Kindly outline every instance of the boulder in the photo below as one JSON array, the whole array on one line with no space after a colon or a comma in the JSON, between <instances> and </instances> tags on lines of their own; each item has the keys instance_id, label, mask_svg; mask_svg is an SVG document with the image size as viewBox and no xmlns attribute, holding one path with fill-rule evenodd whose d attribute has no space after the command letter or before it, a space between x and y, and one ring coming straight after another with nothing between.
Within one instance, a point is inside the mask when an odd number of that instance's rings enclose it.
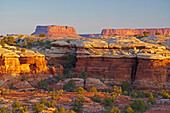
<instances>
[{"instance_id":1,"label":"boulder","mask_svg":"<svg viewBox=\"0 0 170 113\"><path fill-rule=\"evenodd\" d=\"M84 79L80 78L69 78L67 79L66 79L63 81L60 80L57 84L52 84L51 87L55 89L62 89L64 85L66 85L70 80L74 80L76 85L76 88L80 87L84 87Z\"/></svg>"},{"instance_id":2,"label":"boulder","mask_svg":"<svg viewBox=\"0 0 170 113\"><path fill-rule=\"evenodd\" d=\"M89 90L90 89L93 87L95 87L97 89L108 89L109 87L104 84L104 83L99 80L101 79L93 78L86 78L85 85L85 89Z\"/></svg>"}]
</instances>

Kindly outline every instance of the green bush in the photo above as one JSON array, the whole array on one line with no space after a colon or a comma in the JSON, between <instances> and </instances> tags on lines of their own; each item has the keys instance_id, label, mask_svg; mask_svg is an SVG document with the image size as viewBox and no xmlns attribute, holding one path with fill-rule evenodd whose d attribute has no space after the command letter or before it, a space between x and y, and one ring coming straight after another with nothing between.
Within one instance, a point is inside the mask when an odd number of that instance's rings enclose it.
<instances>
[{"instance_id":1,"label":"green bush","mask_svg":"<svg viewBox=\"0 0 170 113\"><path fill-rule=\"evenodd\" d=\"M43 104L37 103L33 105L32 108L34 112L38 113L44 110L45 109L45 105Z\"/></svg>"},{"instance_id":2,"label":"green bush","mask_svg":"<svg viewBox=\"0 0 170 113\"><path fill-rule=\"evenodd\" d=\"M160 35L160 33L158 32L156 32L155 35Z\"/></svg>"},{"instance_id":3,"label":"green bush","mask_svg":"<svg viewBox=\"0 0 170 113\"><path fill-rule=\"evenodd\" d=\"M134 111L131 107L127 107L125 111L127 112L125 113L134 113Z\"/></svg>"},{"instance_id":4,"label":"green bush","mask_svg":"<svg viewBox=\"0 0 170 113\"><path fill-rule=\"evenodd\" d=\"M70 92L76 91L74 90L76 85L74 80L71 79L67 84L63 86L63 90L67 90L65 91Z\"/></svg>"},{"instance_id":5,"label":"green bush","mask_svg":"<svg viewBox=\"0 0 170 113\"><path fill-rule=\"evenodd\" d=\"M100 95L96 93L93 97L93 101L100 103L101 103L101 99Z\"/></svg>"},{"instance_id":6,"label":"green bush","mask_svg":"<svg viewBox=\"0 0 170 113\"><path fill-rule=\"evenodd\" d=\"M72 109L77 112L81 112L82 111L83 103L76 100L75 100L73 104L72 105Z\"/></svg>"},{"instance_id":7,"label":"green bush","mask_svg":"<svg viewBox=\"0 0 170 113\"><path fill-rule=\"evenodd\" d=\"M79 78L85 78L89 75L84 71L83 71L79 74Z\"/></svg>"},{"instance_id":8,"label":"green bush","mask_svg":"<svg viewBox=\"0 0 170 113\"><path fill-rule=\"evenodd\" d=\"M77 94L84 94L85 90L83 89L85 88L79 87L77 89Z\"/></svg>"},{"instance_id":9,"label":"green bush","mask_svg":"<svg viewBox=\"0 0 170 113\"><path fill-rule=\"evenodd\" d=\"M131 105L130 107L136 112L143 112L145 109L145 104L142 100L136 99Z\"/></svg>"},{"instance_id":10,"label":"green bush","mask_svg":"<svg viewBox=\"0 0 170 113\"><path fill-rule=\"evenodd\" d=\"M49 101L46 103L47 107L51 108L55 108L56 106L55 101L53 99L50 103Z\"/></svg>"},{"instance_id":11,"label":"green bush","mask_svg":"<svg viewBox=\"0 0 170 113\"><path fill-rule=\"evenodd\" d=\"M129 82L125 81L124 80L122 84L121 85L121 87L123 92L126 91L129 93L131 92L131 84Z\"/></svg>"},{"instance_id":12,"label":"green bush","mask_svg":"<svg viewBox=\"0 0 170 113\"><path fill-rule=\"evenodd\" d=\"M22 48L21 51L22 52L24 53L26 50L25 48Z\"/></svg>"},{"instance_id":13,"label":"green bush","mask_svg":"<svg viewBox=\"0 0 170 113\"><path fill-rule=\"evenodd\" d=\"M18 109L22 106L19 101L17 101L13 103L12 106L13 109Z\"/></svg>"},{"instance_id":14,"label":"green bush","mask_svg":"<svg viewBox=\"0 0 170 113\"><path fill-rule=\"evenodd\" d=\"M42 80L38 82L37 85L38 88L41 89L47 90L47 86L49 85L45 82L47 80Z\"/></svg>"},{"instance_id":15,"label":"green bush","mask_svg":"<svg viewBox=\"0 0 170 113\"><path fill-rule=\"evenodd\" d=\"M21 50L20 47L16 47L16 50L20 51Z\"/></svg>"},{"instance_id":16,"label":"green bush","mask_svg":"<svg viewBox=\"0 0 170 113\"><path fill-rule=\"evenodd\" d=\"M94 87L93 86L90 90L90 92L98 92L96 88Z\"/></svg>"},{"instance_id":17,"label":"green bush","mask_svg":"<svg viewBox=\"0 0 170 113\"><path fill-rule=\"evenodd\" d=\"M148 110L151 108L152 104L149 102L145 104L145 109Z\"/></svg>"},{"instance_id":18,"label":"green bush","mask_svg":"<svg viewBox=\"0 0 170 113\"><path fill-rule=\"evenodd\" d=\"M150 32L146 31L143 32L143 33L145 37L146 37L150 36Z\"/></svg>"},{"instance_id":19,"label":"green bush","mask_svg":"<svg viewBox=\"0 0 170 113\"><path fill-rule=\"evenodd\" d=\"M27 46L27 44L26 39L23 43L23 47L26 48Z\"/></svg>"},{"instance_id":20,"label":"green bush","mask_svg":"<svg viewBox=\"0 0 170 113\"><path fill-rule=\"evenodd\" d=\"M103 104L106 106L112 106L112 97L108 95L106 95L103 99L102 105Z\"/></svg>"},{"instance_id":21,"label":"green bush","mask_svg":"<svg viewBox=\"0 0 170 113\"><path fill-rule=\"evenodd\" d=\"M5 43L4 40L1 40L1 45L3 49L5 47Z\"/></svg>"},{"instance_id":22,"label":"green bush","mask_svg":"<svg viewBox=\"0 0 170 113\"><path fill-rule=\"evenodd\" d=\"M38 36L41 37L46 37L46 34L44 33L42 33Z\"/></svg>"},{"instance_id":23,"label":"green bush","mask_svg":"<svg viewBox=\"0 0 170 113\"><path fill-rule=\"evenodd\" d=\"M131 93L131 97L136 98L137 97L137 93Z\"/></svg>"},{"instance_id":24,"label":"green bush","mask_svg":"<svg viewBox=\"0 0 170 113\"><path fill-rule=\"evenodd\" d=\"M46 104L47 102L46 98L44 97L43 96L40 100L40 104Z\"/></svg>"},{"instance_id":25,"label":"green bush","mask_svg":"<svg viewBox=\"0 0 170 113\"><path fill-rule=\"evenodd\" d=\"M121 113L121 111L117 106L113 106L109 111L109 113Z\"/></svg>"}]
</instances>

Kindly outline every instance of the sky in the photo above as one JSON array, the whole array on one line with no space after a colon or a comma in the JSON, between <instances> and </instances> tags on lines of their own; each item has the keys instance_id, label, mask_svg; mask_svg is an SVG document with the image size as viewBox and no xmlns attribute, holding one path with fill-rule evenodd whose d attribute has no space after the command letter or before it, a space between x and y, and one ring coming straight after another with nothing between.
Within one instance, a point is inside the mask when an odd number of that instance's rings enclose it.
<instances>
[{"instance_id":1,"label":"sky","mask_svg":"<svg viewBox=\"0 0 170 113\"><path fill-rule=\"evenodd\" d=\"M170 0L0 0L0 34L9 34L13 33L24 34L29 34L33 33L37 25L51 25L68 26L75 27L77 34L84 34L101 33L102 29L107 28L111 29L133 28L170 28Z\"/></svg>"}]
</instances>

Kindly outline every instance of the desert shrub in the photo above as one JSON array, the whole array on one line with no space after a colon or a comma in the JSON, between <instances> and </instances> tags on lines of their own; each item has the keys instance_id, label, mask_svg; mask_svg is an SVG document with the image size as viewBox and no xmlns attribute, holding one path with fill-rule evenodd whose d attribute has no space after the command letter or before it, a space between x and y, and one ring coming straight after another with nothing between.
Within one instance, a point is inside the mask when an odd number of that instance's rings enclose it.
<instances>
[{"instance_id":1,"label":"desert shrub","mask_svg":"<svg viewBox=\"0 0 170 113\"><path fill-rule=\"evenodd\" d=\"M44 33L42 33L38 36L41 37L46 37L46 34Z\"/></svg>"},{"instance_id":2,"label":"desert shrub","mask_svg":"<svg viewBox=\"0 0 170 113\"><path fill-rule=\"evenodd\" d=\"M46 81L44 80L42 80L37 83L37 88L47 90L47 88L48 84L44 82Z\"/></svg>"},{"instance_id":3,"label":"desert shrub","mask_svg":"<svg viewBox=\"0 0 170 113\"><path fill-rule=\"evenodd\" d=\"M60 108L56 108L58 109L53 112L56 113L77 113L72 110L68 111L70 110L64 110L66 109L62 107L58 107Z\"/></svg>"},{"instance_id":4,"label":"desert shrub","mask_svg":"<svg viewBox=\"0 0 170 113\"><path fill-rule=\"evenodd\" d=\"M82 104L85 100L85 98L83 96L79 95L78 95L76 99L78 102L82 102Z\"/></svg>"},{"instance_id":5,"label":"desert shrub","mask_svg":"<svg viewBox=\"0 0 170 113\"><path fill-rule=\"evenodd\" d=\"M40 112L45 109L45 105L43 104L37 103L32 106L33 111L37 113Z\"/></svg>"},{"instance_id":6,"label":"desert shrub","mask_svg":"<svg viewBox=\"0 0 170 113\"><path fill-rule=\"evenodd\" d=\"M137 98L144 98L145 96L141 91L137 91L134 93L137 93Z\"/></svg>"},{"instance_id":7,"label":"desert shrub","mask_svg":"<svg viewBox=\"0 0 170 113\"><path fill-rule=\"evenodd\" d=\"M47 102L46 98L44 97L43 96L40 100L40 104L46 104Z\"/></svg>"},{"instance_id":8,"label":"desert shrub","mask_svg":"<svg viewBox=\"0 0 170 113\"><path fill-rule=\"evenodd\" d=\"M123 91L123 95L128 95L128 92L127 91Z\"/></svg>"},{"instance_id":9,"label":"desert shrub","mask_svg":"<svg viewBox=\"0 0 170 113\"><path fill-rule=\"evenodd\" d=\"M142 34L138 34L134 36L138 39L140 39L144 36Z\"/></svg>"},{"instance_id":10,"label":"desert shrub","mask_svg":"<svg viewBox=\"0 0 170 113\"><path fill-rule=\"evenodd\" d=\"M106 95L103 99L102 104L104 104L106 106L112 106L112 97L108 95Z\"/></svg>"},{"instance_id":11,"label":"desert shrub","mask_svg":"<svg viewBox=\"0 0 170 113\"><path fill-rule=\"evenodd\" d=\"M1 40L1 45L3 49L5 47L5 43L4 40Z\"/></svg>"},{"instance_id":12,"label":"desert shrub","mask_svg":"<svg viewBox=\"0 0 170 113\"><path fill-rule=\"evenodd\" d=\"M162 90L161 92L162 98L169 99L170 99L170 94L169 96L170 91L168 90Z\"/></svg>"},{"instance_id":13,"label":"desert shrub","mask_svg":"<svg viewBox=\"0 0 170 113\"><path fill-rule=\"evenodd\" d=\"M46 40L45 44L46 43L48 45L52 42L50 40Z\"/></svg>"},{"instance_id":14,"label":"desert shrub","mask_svg":"<svg viewBox=\"0 0 170 113\"><path fill-rule=\"evenodd\" d=\"M27 112L28 106L24 106L24 107L19 109L19 113L23 113Z\"/></svg>"},{"instance_id":15,"label":"desert shrub","mask_svg":"<svg viewBox=\"0 0 170 113\"><path fill-rule=\"evenodd\" d=\"M117 106L113 106L109 111L109 113L121 113L121 111Z\"/></svg>"},{"instance_id":16,"label":"desert shrub","mask_svg":"<svg viewBox=\"0 0 170 113\"><path fill-rule=\"evenodd\" d=\"M153 104L157 103L156 102L153 98L148 98L150 99L146 102Z\"/></svg>"},{"instance_id":17,"label":"desert shrub","mask_svg":"<svg viewBox=\"0 0 170 113\"><path fill-rule=\"evenodd\" d=\"M50 101L46 102L46 106L50 108L55 108L56 106L55 101L53 99L50 103Z\"/></svg>"},{"instance_id":18,"label":"desert shrub","mask_svg":"<svg viewBox=\"0 0 170 113\"><path fill-rule=\"evenodd\" d=\"M150 32L146 31L143 32L143 33L145 37L146 37L150 36Z\"/></svg>"},{"instance_id":19,"label":"desert shrub","mask_svg":"<svg viewBox=\"0 0 170 113\"><path fill-rule=\"evenodd\" d=\"M111 89L101 89L98 91L109 93L113 92L112 91Z\"/></svg>"},{"instance_id":20,"label":"desert shrub","mask_svg":"<svg viewBox=\"0 0 170 113\"><path fill-rule=\"evenodd\" d=\"M126 91L129 93L131 92L131 84L129 82L125 81L124 80L122 84L121 85L121 87L123 92Z\"/></svg>"},{"instance_id":21,"label":"desert shrub","mask_svg":"<svg viewBox=\"0 0 170 113\"><path fill-rule=\"evenodd\" d=\"M14 83L11 83L9 87L11 90L14 88Z\"/></svg>"},{"instance_id":22,"label":"desert shrub","mask_svg":"<svg viewBox=\"0 0 170 113\"><path fill-rule=\"evenodd\" d=\"M21 50L20 47L16 47L16 50L20 51Z\"/></svg>"},{"instance_id":23,"label":"desert shrub","mask_svg":"<svg viewBox=\"0 0 170 113\"><path fill-rule=\"evenodd\" d=\"M47 49L51 49L51 45L46 45L45 48Z\"/></svg>"},{"instance_id":24,"label":"desert shrub","mask_svg":"<svg viewBox=\"0 0 170 113\"><path fill-rule=\"evenodd\" d=\"M79 101L75 100L72 105L72 109L77 112L81 112L82 111L83 103Z\"/></svg>"},{"instance_id":25,"label":"desert shrub","mask_svg":"<svg viewBox=\"0 0 170 113\"><path fill-rule=\"evenodd\" d=\"M143 112L145 109L145 104L142 100L136 99L131 105L130 107L136 112Z\"/></svg>"},{"instance_id":26,"label":"desert shrub","mask_svg":"<svg viewBox=\"0 0 170 113\"><path fill-rule=\"evenodd\" d=\"M158 44L163 45L165 45L161 42Z\"/></svg>"},{"instance_id":27,"label":"desert shrub","mask_svg":"<svg viewBox=\"0 0 170 113\"><path fill-rule=\"evenodd\" d=\"M79 74L79 78L85 78L89 75L84 71L83 71Z\"/></svg>"},{"instance_id":28,"label":"desert shrub","mask_svg":"<svg viewBox=\"0 0 170 113\"><path fill-rule=\"evenodd\" d=\"M54 90L53 89L51 86L48 90L49 92Z\"/></svg>"},{"instance_id":29,"label":"desert shrub","mask_svg":"<svg viewBox=\"0 0 170 113\"><path fill-rule=\"evenodd\" d=\"M137 93L133 92L135 93L131 93L131 97L136 98L137 97Z\"/></svg>"},{"instance_id":30,"label":"desert shrub","mask_svg":"<svg viewBox=\"0 0 170 113\"><path fill-rule=\"evenodd\" d=\"M22 106L19 101L17 101L13 103L12 106L13 109L17 109L17 110Z\"/></svg>"},{"instance_id":31,"label":"desert shrub","mask_svg":"<svg viewBox=\"0 0 170 113\"><path fill-rule=\"evenodd\" d=\"M22 52L24 53L26 50L25 48L22 48L21 51Z\"/></svg>"},{"instance_id":32,"label":"desert shrub","mask_svg":"<svg viewBox=\"0 0 170 113\"><path fill-rule=\"evenodd\" d=\"M26 39L23 43L23 47L26 48L27 46L27 44Z\"/></svg>"},{"instance_id":33,"label":"desert shrub","mask_svg":"<svg viewBox=\"0 0 170 113\"><path fill-rule=\"evenodd\" d=\"M145 104L145 109L148 110L150 109L152 104L149 102Z\"/></svg>"},{"instance_id":34,"label":"desert shrub","mask_svg":"<svg viewBox=\"0 0 170 113\"><path fill-rule=\"evenodd\" d=\"M65 68L64 70L64 74L69 74L69 68Z\"/></svg>"},{"instance_id":35,"label":"desert shrub","mask_svg":"<svg viewBox=\"0 0 170 113\"><path fill-rule=\"evenodd\" d=\"M100 95L96 93L93 97L93 101L100 103L101 103L101 99Z\"/></svg>"},{"instance_id":36,"label":"desert shrub","mask_svg":"<svg viewBox=\"0 0 170 113\"><path fill-rule=\"evenodd\" d=\"M160 33L158 32L156 32L155 35L160 35Z\"/></svg>"},{"instance_id":37,"label":"desert shrub","mask_svg":"<svg viewBox=\"0 0 170 113\"><path fill-rule=\"evenodd\" d=\"M93 86L90 90L90 92L98 92L96 88L94 87Z\"/></svg>"},{"instance_id":38,"label":"desert shrub","mask_svg":"<svg viewBox=\"0 0 170 113\"><path fill-rule=\"evenodd\" d=\"M21 81L25 81L27 78L24 73L21 78Z\"/></svg>"},{"instance_id":39,"label":"desert shrub","mask_svg":"<svg viewBox=\"0 0 170 113\"><path fill-rule=\"evenodd\" d=\"M122 88L121 87L117 87L116 85L114 86L113 87L113 91L118 94L122 94Z\"/></svg>"},{"instance_id":40,"label":"desert shrub","mask_svg":"<svg viewBox=\"0 0 170 113\"><path fill-rule=\"evenodd\" d=\"M76 91L77 91L77 94L84 94L85 91L84 88L80 87L78 87Z\"/></svg>"},{"instance_id":41,"label":"desert shrub","mask_svg":"<svg viewBox=\"0 0 170 113\"><path fill-rule=\"evenodd\" d=\"M115 102L119 94L115 92L112 92L111 94L112 100L112 102Z\"/></svg>"},{"instance_id":42,"label":"desert shrub","mask_svg":"<svg viewBox=\"0 0 170 113\"><path fill-rule=\"evenodd\" d=\"M127 112L125 113L134 113L134 111L130 106L128 107L127 107L125 111Z\"/></svg>"},{"instance_id":43,"label":"desert shrub","mask_svg":"<svg viewBox=\"0 0 170 113\"><path fill-rule=\"evenodd\" d=\"M39 39L38 42L41 47L45 45L45 41L41 39Z\"/></svg>"},{"instance_id":44,"label":"desert shrub","mask_svg":"<svg viewBox=\"0 0 170 113\"><path fill-rule=\"evenodd\" d=\"M69 39L65 41L68 43L70 43L70 39Z\"/></svg>"},{"instance_id":45,"label":"desert shrub","mask_svg":"<svg viewBox=\"0 0 170 113\"><path fill-rule=\"evenodd\" d=\"M55 92L54 92L51 94L52 100L58 101L57 100L59 96L59 94Z\"/></svg>"},{"instance_id":46,"label":"desert shrub","mask_svg":"<svg viewBox=\"0 0 170 113\"><path fill-rule=\"evenodd\" d=\"M63 89L69 92L72 92L76 90L74 90L76 85L74 80L71 79L67 84L63 86Z\"/></svg>"}]
</instances>

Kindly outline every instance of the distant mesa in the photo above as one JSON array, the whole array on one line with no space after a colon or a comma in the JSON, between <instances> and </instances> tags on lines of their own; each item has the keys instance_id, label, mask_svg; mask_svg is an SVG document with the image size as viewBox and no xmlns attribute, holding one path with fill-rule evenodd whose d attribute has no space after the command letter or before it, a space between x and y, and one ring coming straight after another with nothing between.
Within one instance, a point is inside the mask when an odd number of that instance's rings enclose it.
<instances>
[{"instance_id":1,"label":"distant mesa","mask_svg":"<svg viewBox=\"0 0 170 113\"><path fill-rule=\"evenodd\" d=\"M31 34L34 35L39 35L43 33L45 33L47 37L80 37L77 33L76 35L76 31L74 27L65 26L61 26L52 25L48 26L37 26L35 32Z\"/></svg>"},{"instance_id":2,"label":"distant mesa","mask_svg":"<svg viewBox=\"0 0 170 113\"><path fill-rule=\"evenodd\" d=\"M133 36L139 34L143 34L144 31L146 31L150 32L150 35L155 35L156 32L159 32L161 36L162 35L170 35L170 28L152 28L154 29L150 28L152 29L103 29L101 33L101 35L108 36L118 35L121 36Z\"/></svg>"}]
</instances>

